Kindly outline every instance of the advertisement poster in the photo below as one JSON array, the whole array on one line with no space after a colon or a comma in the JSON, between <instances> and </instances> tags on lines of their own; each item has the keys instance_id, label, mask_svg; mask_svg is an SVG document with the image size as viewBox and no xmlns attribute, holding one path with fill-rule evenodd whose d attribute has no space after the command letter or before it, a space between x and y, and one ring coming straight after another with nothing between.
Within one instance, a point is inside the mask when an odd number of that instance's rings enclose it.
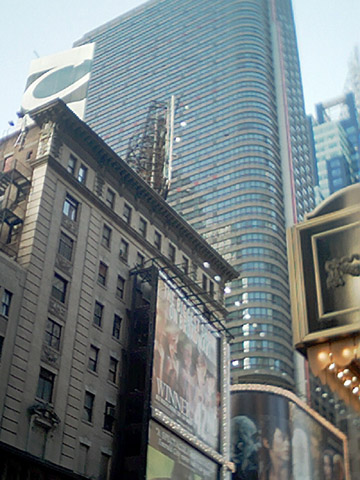
<instances>
[{"instance_id":1,"label":"advertisement poster","mask_svg":"<svg viewBox=\"0 0 360 480\"><path fill-rule=\"evenodd\" d=\"M219 340L218 335L205 319L178 290L171 288L167 281L160 276L158 287L152 385L152 407L160 410L201 440L215 449L219 449L219 409L220 405L219 382Z\"/></svg>"},{"instance_id":2,"label":"advertisement poster","mask_svg":"<svg viewBox=\"0 0 360 480\"><path fill-rule=\"evenodd\" d=\"M236 480L345 480L344 447L342 439L298 405L287 398L280 395L267 392L253 391L241 391L231 393L231 459L235 464L236 470L232 478Z\"/></svg>"},{"instance_id":3,"label":"advertisement poster","mask_svg":"<svg viewBox=\"0 0 360 480\"><path fill-rule=\"evenodd\" d=\"M147 463L146 480L218 480L218 466L213 462L158 424L151 420L149 430L149 444L147 454Z\"/></svg>"}]
</instances>

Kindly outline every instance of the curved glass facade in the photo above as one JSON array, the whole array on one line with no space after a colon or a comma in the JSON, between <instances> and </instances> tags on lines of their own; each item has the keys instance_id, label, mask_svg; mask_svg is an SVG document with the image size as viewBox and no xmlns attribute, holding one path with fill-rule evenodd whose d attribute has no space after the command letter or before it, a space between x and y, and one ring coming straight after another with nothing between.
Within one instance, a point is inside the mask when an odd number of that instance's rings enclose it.
<instances>
[{"instance_id":1,"label":"curved glass facade","mask_svg":"<svg viewBox=\"0 0 360 480\"><path fill-rule=\"evenodd\" d=\"M233 282L231 294L225 299L229 312L228 327L234 336L232 343L232 379L234 383L245 381L263 381L292 388L294 380L285 232L287 226L313 207L309 152L295 34L290 0L169 0L154 0L88 34L78 44L96 41L96 46L85 119L108 143L118 154L124 155L129 140L144 122L150 100L168 100L172 94L177 97L175 157L172 188L168 200L240 273L239 279Z\"/></svg>"}]
</instances>

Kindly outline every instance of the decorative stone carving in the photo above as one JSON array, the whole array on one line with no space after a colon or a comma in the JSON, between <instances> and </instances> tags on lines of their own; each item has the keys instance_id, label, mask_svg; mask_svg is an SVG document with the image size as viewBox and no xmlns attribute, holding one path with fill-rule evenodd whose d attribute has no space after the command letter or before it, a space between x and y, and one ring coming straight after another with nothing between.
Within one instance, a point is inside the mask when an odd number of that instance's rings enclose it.
<instances>
[{"instance_id":1,"label":"decorative stone carving","mask_svg":"<svg viewBox=\"0 0 360 480\"><path fill-rule=\"evenodd\" d=\"M57 366L59 358L59 354L50 348L46 345L43 345L42 353L41 358L43 361L51 365L56 366Z\"/></svg>"},{"instance_id":2,"label":"decorative stone carving","mask_svg":"<svg viewBox=\"0 0 360 480\"><path fill-rule=\"evenodd\" d=\"M325 262L325 270L327 273L327 277L326 282L327 288L335 288L345 285L344 275L347 274L353 276L360 276L360 254L355 254L349 257L345 256L340 258L336 258L336 257Z\"/></svg>"},{"instance_id":3,"label":"decorative stone carving","mask_svg":"<svg viewBox=\"0 0 360 480\"><path fill-rule=\"evenodd\" d=\"M51 150L52 139L53 139L55 128L55 123L51 121L49 121L43 124L39 140L38 148L37 157L41 157L50 154Z\"/></svg>"},{"instance_id":4,"label":"decorative stone carving","mask_svg":"<svg viewBox=\"0 0 360 480\"><path fill-rule=\"evenodd\" d=\"M48 309L50 313L63 320L65 320L66 314L66 308L61 303L56 300L52 298L50 298L49 303L49 305Z\"/></svg>"},{"instance_id":5,"label":"decorative stone carving","mask_svg":"<svg viewBox=\"0 0 360 480\"><path fill-rule=\"evenodd\" d=\"M75 235L77 234L78 226L79 225L75 222L71 220L65 215L63 213L62 218L62 226L63 226L69 231Z\"/></svg>"},{"instance_id":6,"label":"decorative stone carving","mask_svg":"<svg viewBox=\"0 0 360 480\"><path fill-rule=\"evenodd\" d=\"M64 272L68 275L71 276L72 270L72 265L70 261L60 255L57 255L56 257L55 266Z\"/></svg>"},{"instance_id":7,"label":"decorative stone carving","mask_svg":"<svg viewBox=\"0 0 360 480\"><path fill-rule=\"evenodd\" d=\"M43 403L33 404L30 408L29 406L28 412L33 422L47 430L55 429L60 422L60 419L56 413L55 414L54 408L50 405L46 403L42 404Z\"/></svg>"}]
</instances>

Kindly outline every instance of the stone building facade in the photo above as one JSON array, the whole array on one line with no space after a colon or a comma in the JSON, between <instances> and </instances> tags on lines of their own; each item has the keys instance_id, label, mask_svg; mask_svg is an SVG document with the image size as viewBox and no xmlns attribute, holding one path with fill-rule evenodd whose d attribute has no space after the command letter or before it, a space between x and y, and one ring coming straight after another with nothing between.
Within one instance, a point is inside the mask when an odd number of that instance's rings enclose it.
<instances>
[{"instance_id":1,"label":"stone building facade","mask_svg":"<svg viewBox=\"0 0 360 480\"><path fill-rule=\"evenodd\" d=\"M109 475L121 393L126 386L123 381L128 361L127 349L131 322L131 272L155 262L174 276L183 276L185 281L206 304L206 314L220 325L226 312L222 304L225 283L237 276L235 270L216 252L101 140L59 100L38 109L31 114L34 124L14 136L3 139L0 144L0 197L1 207L0 240L0 338L1 344L0 383L0 409L1 413L0 452L5 460L1 478L11 479L22 467L33 478L48 478L48 469L55 478L87 478L108 479Z\"/></svg>"}]
</instances>

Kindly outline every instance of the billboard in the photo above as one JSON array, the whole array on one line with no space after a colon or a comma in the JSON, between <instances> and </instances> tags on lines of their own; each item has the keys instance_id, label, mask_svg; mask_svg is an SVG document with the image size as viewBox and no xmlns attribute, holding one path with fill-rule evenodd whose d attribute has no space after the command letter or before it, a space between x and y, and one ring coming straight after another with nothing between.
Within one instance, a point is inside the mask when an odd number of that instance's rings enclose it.
<instances>
[{"instance_id":1,"label":"billboard","mask_svg":"<svg viewBox=\"0 0 360 480\"><path fill-rule=\"evenodd\" d=\"M22 99L21 110L24 114L55 99L60 98L82 119L84 118L87 91L90 78L92 62L94 50L94 44L88 44L83 46L71 49L63 52L33 60L31 63L26 86Z\"/></svg>"},{"instance_id":2,"label":"billboard","mask_svg":"<svg viewBox=\"0 0 360 480\"><path fill-rule=\"evenodd\" d=\"M154 421L150 421L149 432L149 442L147 452L147 457L146 480L218 480L218 467L216 463L212 461L192 447Z\"/></svg>"},{"instance_id":3,"label":"billboard","mask_svg":"<svg viewBox=\"0 0 360 480\"><path fill-rule=\"evenodd\" d=\"M158 409L182 427L215 450L219 450L220 412L219 372L220 340L219 335L180 290L175 287L160 273L158 284L158 290L156 310L156 319L151 399L153 412Z\"/></svg>"},{"instance_id":4,"label":"billboard","mask_svg":"<svg viewBox=\"0 0 360 480\"><path fill-rule=\"evenodd\" d=\"M233 480L269 480L273 479L282 480L347 480L346 439L342 433L300 401L292 394L276 387L260 386L247 390L234 391L235 385L231 396L231 459L237 468L233 476Z\"/></svg>"}]
</instances>

